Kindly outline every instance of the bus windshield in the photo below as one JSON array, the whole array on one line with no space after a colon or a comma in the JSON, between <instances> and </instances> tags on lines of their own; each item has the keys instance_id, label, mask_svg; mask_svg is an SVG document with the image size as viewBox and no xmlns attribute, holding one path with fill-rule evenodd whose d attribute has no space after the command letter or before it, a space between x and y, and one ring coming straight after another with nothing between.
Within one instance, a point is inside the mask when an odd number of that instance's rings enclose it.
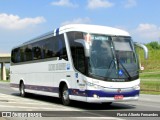
<instances>
[{"instance_id":1,"label":"bus windshield","mask_svg":"<svg viewBox=\"0 0 160 120\"><path fill-rule=\"evenodd\" d=\"M111 36L95 34L91 34L91 39L90 54L88 62L88 69L89 75L90 75L96 78L101 79L112 81L127 81L136 79L139 77L138 74L138 64L137 59L133 45L131 38L132 37L115 36Z\"/></svg>"}]
</instances>

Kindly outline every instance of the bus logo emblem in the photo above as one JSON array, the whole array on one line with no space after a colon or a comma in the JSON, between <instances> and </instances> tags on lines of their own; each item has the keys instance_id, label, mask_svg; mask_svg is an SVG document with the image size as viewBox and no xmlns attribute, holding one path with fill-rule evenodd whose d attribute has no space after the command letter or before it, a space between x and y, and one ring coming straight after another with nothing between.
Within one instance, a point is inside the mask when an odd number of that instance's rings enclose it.
<instances>
[{"instance_id":1,"label":"bus logo emblem","mask_svg":"<svg viewBox=\"0 0 160 120\"><path fill-rule=\"evenodd\" d=\"M123 75L123 71L121 70L118 71L119 76L122 76Z\"/></svg>"},{"instance_id":2,"label":"bus logo emblem","mask_svg":"<svg viewBox=\"0 0 160 120\"><path fill-rule=\"evenodd\" d=\"M119 93L121 93L121 89L120 88L116 91Z\"/></svg>"}]
</instances>

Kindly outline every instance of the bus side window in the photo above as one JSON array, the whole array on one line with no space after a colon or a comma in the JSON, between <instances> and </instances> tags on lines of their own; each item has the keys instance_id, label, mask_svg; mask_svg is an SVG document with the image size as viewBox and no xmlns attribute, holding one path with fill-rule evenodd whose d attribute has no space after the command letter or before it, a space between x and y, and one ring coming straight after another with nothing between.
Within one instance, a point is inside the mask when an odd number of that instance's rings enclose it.
<instances>
[{"instance_id":1,"label":"bus side window","mask_svg":"<svg viewBox=\"0 0 160 120\"><path fill-rule=\"evenodd\" d=\"M58 36L57 35L58 48L58 52L57 53L60 60L63 59L67 61L68 61L68 59L66 47L64 39L64 36L62 35Z\"/></svg>"},{"instance_id":2,"label":"bus side window","mask_svg":"<svg viewBox=\"0 0 160 120\"><path fill-rule=\"evenodd\" d=\"M21 62L20 61L19 48L14 49L12 50L12 54L11 57L12 55L11 60L14 64L15 63Z\"/></svg>"},{"instance_id":3,"label":"bus side window","mask_svg":"<svg viewBox=\"0 0 160 120\"><path fill-rule=\"evenodd\" d=\"M28 47L26 47L25 51L26 61L28 61L32 60L33 56L32 58L32 47L31 49L28 45Z\"/></svg>"},{"instance_id":4,"label":"bus side window","mask_svg":"<svg viewBox=\"0 0 160 120\"><path fill-rule=\"evenodd\" d=\"M17 63L21 62L20 59L20 48L18 48L17 51L16 57L16 61Z\"/></svg>"},{"instance_id":5,"label":"bus side window","mask_svg":"<svg viewBox=\"0 0 160 120\"><path fill-rule=\"evenodd\" d=\"M77 43L76 40L79 39L83 39L83 33L79 32L68 32L67 35L69 41L70 47L71 52L74 65L75 69L79 71L80 72L85 74L85 59L84 48L82 44L81 43Z\"/></svg>"},{"instance_id":6,"label":"bus side window","mask_svg":"<svg viewBox=\"0 0 160 120\"><path fill-rule=\"evenodd\" d=\"M52 36L51 38L47 38L45 41L45 44L43 46L43 50L42 50L44 53L44 58L50 58L55 56L54 47L54 39Z\"/></svg>"},{"instance_id":7,"label":"bus side window","mask_svg":"<svg viewBox=\"0 0 160 120\"><path fill-rule=\"evenodd\" d=\"M36 47L33 47L34 56L34 60L39 59L41 59L41 48L38 46L34 46Z\"/></svg>"},{"instance_id":8,"label":"bus side window","mask_svg":"<svg viewBox=\"0 0 160 120\"><path fill-rule=\"evenodd\" d=\"M76 69L83 73L85 73L85 57L83 45L79 43L77 43L75 51L75 63L74 63L76 68L78 68Z\"/></svg>"},{"instance_id":9,"label":"bus side window","mask_svg":"<svg viewBox=\"0 0 160 120\"><path fill-rule=\"evenodd\" d=\"M24 47L21 47L20 50L20 62L24 62L25 60L24 52L25 54L24 50Z\"/></svg>"}]
</instances>

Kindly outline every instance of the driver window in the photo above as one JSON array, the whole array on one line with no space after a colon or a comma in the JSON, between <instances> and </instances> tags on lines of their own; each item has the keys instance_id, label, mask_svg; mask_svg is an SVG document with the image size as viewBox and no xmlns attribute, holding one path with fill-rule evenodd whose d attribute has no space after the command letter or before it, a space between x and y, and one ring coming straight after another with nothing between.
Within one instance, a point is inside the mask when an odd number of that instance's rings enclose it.
<instances>
[{"instance_id":1,"label":"driver window","mask_svg":"<svg viewBox=\"0 0 160 120\"><path fill-rule=\"evenodd\" d=\"M85 74L85 57L84 48L82 44L75 41L78 39L83 39L83 33L79 32L68 32L67 34L70 46L71 54L72 54L72 58L74 65L75 69L84 74Z\"/></svg>"},{"instance_id":2,"label":"driver window","mask_svg":"<svg viewBox=\"0 0 160 120\"><path fill-rule=\"evenodd\" d=\"M110 63L111 62L113 58L112 57L112 53L111 55L112 51L111 53L110 43L106 41L97 40L93 40L92 44L91 55L91 61L92 61L94 65L93 66L97 68L103 67L108 68Z\"/></svg>"}]
</instances>

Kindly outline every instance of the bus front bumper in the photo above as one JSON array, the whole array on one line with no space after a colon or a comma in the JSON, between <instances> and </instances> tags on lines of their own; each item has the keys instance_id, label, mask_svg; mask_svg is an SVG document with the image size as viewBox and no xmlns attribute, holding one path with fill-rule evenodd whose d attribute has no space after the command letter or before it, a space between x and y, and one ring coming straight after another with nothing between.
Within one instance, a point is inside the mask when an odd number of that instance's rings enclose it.
<instances>
[{"instance_id":1,"label":"bus front bumper","mask_svg":"<svg viewBox=\"0 0 160 120\"><path fill-rule=\"evenodd\" d=\"M137 96L131 97L122 97L124 98L120 97L119 96L119 100L117 97L117 99L114 97L95 97L97 96L93 97L87 97L87 102L90 103L99 103L112 102L119 102L130 101L134 101L138 100L139 96L138 94Z\"/></svg>"}]
</instances>

